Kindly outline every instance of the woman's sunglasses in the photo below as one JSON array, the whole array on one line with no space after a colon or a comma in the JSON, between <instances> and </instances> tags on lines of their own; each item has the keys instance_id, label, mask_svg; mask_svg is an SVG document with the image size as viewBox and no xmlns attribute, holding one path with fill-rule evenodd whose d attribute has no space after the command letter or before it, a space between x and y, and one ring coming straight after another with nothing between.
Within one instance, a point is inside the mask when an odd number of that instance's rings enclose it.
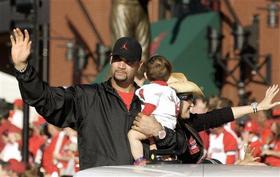
<instances>
[{"instance_id":1,"label":"woman's sunglasses","mask_svg":"<svg viewBox=\"0 0 280 177\"><path fill-rule=\"evenodd\" d=\"M179 93L181 94L177 94L178 98L181 100L186 101L190 101L194 102L194 95L191 93Z\"/></svg>"}]
</instances>

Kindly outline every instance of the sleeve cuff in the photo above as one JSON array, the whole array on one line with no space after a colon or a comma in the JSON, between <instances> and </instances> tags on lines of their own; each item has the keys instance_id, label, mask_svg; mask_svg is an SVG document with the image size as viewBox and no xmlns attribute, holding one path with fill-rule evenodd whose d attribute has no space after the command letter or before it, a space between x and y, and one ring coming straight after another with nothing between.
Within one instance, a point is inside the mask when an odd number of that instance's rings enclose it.
<instances>
[{"instance_id":1,"label":"sleeve cuff","mask_svg":"<svg viewBox=\"0 0 280 177\"><path fill-rule=\"evenodd\" d=\"M18 71L15 67L14 69L15 77L16 77L18 81L25 81L25 82L33 79L32 75L33 77L34 75L35 70L29 63L26 68L23 72Z\"/></svg>"},{"instance_id":2,"label":"sleeve cuff","mask_svg":"<svg viewBox=\"0 0 280 177\"><path fill-rule=\"evenodd\" d=\"M156 144L160 147L164 146L162 147L164 147L169 145L172 140L175 136L175 131L171 129L164 127L164 128L166 132L166 137L163 139L156 138L155 141L156 139Z\"/></svg>"}]
</instances>

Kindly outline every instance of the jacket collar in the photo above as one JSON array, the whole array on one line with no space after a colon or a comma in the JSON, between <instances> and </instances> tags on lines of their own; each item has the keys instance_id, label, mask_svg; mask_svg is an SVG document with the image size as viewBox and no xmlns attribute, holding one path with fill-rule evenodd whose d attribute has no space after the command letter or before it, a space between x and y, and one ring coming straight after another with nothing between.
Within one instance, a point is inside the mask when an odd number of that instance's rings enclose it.
<instances>
[{"instance_id":1,"label":"jacket collar","mask_svg":"<svg viewBox=\"0 0 280 177\"><path fill-rule=\"evenodd\" d=\"M103 82L103 84L105 88L105 90L112 93L116 93L116 91L112 86L112 81L111 83L112 78L109 78L107 81ZM139 87L134 81L134 86L136 91Z\"/></svg>"}]
</instances>

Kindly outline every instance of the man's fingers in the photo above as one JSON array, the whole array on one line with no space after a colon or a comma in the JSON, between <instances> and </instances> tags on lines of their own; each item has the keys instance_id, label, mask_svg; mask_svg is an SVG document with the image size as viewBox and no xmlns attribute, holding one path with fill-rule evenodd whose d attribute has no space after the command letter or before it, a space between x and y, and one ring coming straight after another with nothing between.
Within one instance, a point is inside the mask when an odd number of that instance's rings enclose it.
<instances>
[{"instance_id":1,"label":"man's fingers","mask_svg":"<svg viewBox=\"0 0 280 177\"><path fill-rule=\"evenodd\" d=\"M10 35L10 38L12 46L16 45L15 44L15 40L13 36L14 35Z\"/></svg>"},{"instance_id":2,"label":"man's fingers","mask_svg":"<svg viewBox=\"0 0 280 177\"><path fill-rule=\"evenodd\" d=\"M133 125L134 125L138 127L139 125L139 121L135 120L133 121Z\"/></svg>"},{"instance_id":3,"label":"man's fingers","mask_svg":"<svg viewBox=\"0 0 280 177\"><path fill-rule=\"evenodd\" d=\"M139 112L135 118L135 120L140 121L141 121L142 117L143 119L144 114L140 112L140 114Z\"/></svg>"},{"instance_id":4,"label":"man's fingers","mask_svg":"<svg viewBox=\"0 0 280 177\"><path fill-rule=\"evenodd\" d=\"M17 41L21 41L19 42L23 41L23 35L20 29L18 28L16 28L16 32L17 36L16 35Z\"/></svg>"},{"instance_id":5,"label":"man's fingers","mask_svg":"<svg viewBox=\"0 0 280 177\"><path fill-rule=\"evenodd\" d=\"M134 125L132 127L130 127L134 130L141 132L139 131L140 129L140 128Z\"/></svg>"},{"instance_id":6,"label":"man's fingers","mask_svg":"<svg viewBox=\"0 0 280 177\"><path fill-rule=\"evenodd\" d=\"M135 121L140 121L141 117L140 117L137 115L135 119Z\"/></svg>"},{"instance_id":7,"label":"man's fingers","mask_svg":"<svg viewBox=\"0 0 280 177\"><path fill-rule=\"evenodd\" d=\"M25 35L24 42L28 44L28 43L30 39L30 37L28 32L25 28L24 33L24 37Z\"/></svg>"},{"instance_id":8,"label":"man's fingers","mask_svg":"<svg viewBox=\"0 0 280 177\"><path fill-rule=\"evenodd\" d=\"M20 41L20 37L17 29L15 29L13 30L15 41L18 42Z\"/></svg>"},{"instance_id":9,"label":"man's fingers","mask_svg":"<svg viewBox=\"0 0 280 177\"><path fill-rule=\"evenodd\" d=\"M12 33L14 34L12 34L15 41L17 42L17 35L16 28L15 30L14 28Z\"/></svg>"},{"instance_id":10,"label":"man's fingers","mask_svg":"<svg viewBox=\"0 0 280 177\"><path fill-rule=\"evenodd\" d=\"M140 116L140 117L144 115L141 111L140 113L137 114Z\"/></svg>"}]
</instances>

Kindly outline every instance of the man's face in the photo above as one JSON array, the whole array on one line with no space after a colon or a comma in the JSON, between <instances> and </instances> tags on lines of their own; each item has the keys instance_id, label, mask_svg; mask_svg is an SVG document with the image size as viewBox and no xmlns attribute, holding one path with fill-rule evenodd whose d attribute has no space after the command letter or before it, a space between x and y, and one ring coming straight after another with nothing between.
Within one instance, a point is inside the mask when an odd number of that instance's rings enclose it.
<instances>
[{"instance_id":1,"label":"man's face","mask_svg":"<svg viewBox=\"0 0 280 177\"><path fill-rule=\"evenodd\" d=\"M135 75L140 65L140 62L138 61L129 61L124 59L117 56L113 56L111 59L111 70L112 76L115 81L122 82L133 81Z\"/></svg>"}]
</instances>

